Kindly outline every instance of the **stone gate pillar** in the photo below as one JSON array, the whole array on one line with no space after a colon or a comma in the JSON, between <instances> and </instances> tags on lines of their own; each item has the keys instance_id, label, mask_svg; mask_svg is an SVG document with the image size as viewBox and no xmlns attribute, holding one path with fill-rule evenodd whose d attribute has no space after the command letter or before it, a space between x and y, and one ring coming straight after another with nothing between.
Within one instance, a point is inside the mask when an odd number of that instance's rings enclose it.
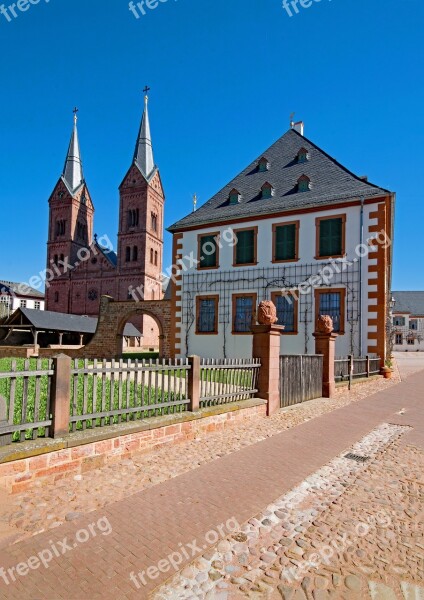
<instances>
[{"instance_id":1,"label":"stone gate pillar","mask_svg":"<svg viewBox=\"0 0 424 600\"><path fill-rule=\"evenodd\" d=\"M338 336L333 329L333 322L331 316L323 315L318 318L316 329L318 330L312 335L315 337L315 352L319 355L323 355L323 377L322 396L325 398L332 398L335 394L335 342Z\"/></svg>"},{"instance_id":2,"label":"stone gate pillar","mask_svg":"<svg viewBox=\"0 0 424 600\"><path fill-rule=\"evenodd\" d=\"M267 417L275 414L280 408L280 341L284 326L279 326L275 324L277 320L275 307L272 302L266 301L259 304L258 317L259 325L252 325L253 341L253 358L260 359L261 363L258 380L258 396L267 401Z\"/></svg>"}]
</instances>

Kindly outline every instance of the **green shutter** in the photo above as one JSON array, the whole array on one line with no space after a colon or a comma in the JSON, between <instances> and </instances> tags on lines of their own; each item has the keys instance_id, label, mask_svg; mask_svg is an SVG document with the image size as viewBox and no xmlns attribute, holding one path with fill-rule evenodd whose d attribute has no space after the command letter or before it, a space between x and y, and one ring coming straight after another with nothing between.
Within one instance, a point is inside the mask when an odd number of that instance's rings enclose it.
<instances>
[{"instance_id":1,"label":"green shutter","mask_svg":"<svg viewBox=\"0 0 424 600\"><path fill-rule=\"evenodd\" d=\"M296 231L297 229L296 224L291 224L282 226L276 227L275 242L275 260L296 260Z\"/></svg>"},{"instance_id":2,"label":"green shutter","mask_svg":"<svg viewBox=\"0 0 424 600\"><path fill-rule=\"evenodd\" d=\"M215 236L202 236L200 240L200 268L213 268L217 266L217 250ZM211 254L212 244L215 248L215 251Z\"/></svg>"},{"instance_id":3,"label":"green shutter","mask_svg":"<svg viewBox=\"0 0 424 600\"><path fill-rule=\"evenodd\" d=\"M246 231L241 231L237 233L236 258L236 265L251 264L255 262L255 230L248 230Z\"/></svg>"},{"instance_id":4,"label":"green shutter","mask_svg":"<svg viewBox=\"0 0 424 600\"><path fill-rule=\"evenodd\" d=\"M320 242L319 246L320 250L320 256L334 256L341 255L343 251L342 244L343 221L341 217L334 219L328 219L320 221Z\"/></svg>"}]
</instances>

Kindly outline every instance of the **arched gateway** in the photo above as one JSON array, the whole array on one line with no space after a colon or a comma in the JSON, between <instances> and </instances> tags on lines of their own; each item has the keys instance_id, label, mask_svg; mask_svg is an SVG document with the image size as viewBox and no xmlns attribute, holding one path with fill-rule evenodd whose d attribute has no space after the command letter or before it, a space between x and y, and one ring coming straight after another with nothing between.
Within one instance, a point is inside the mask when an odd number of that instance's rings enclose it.
<instances>
[{"instance_id":1,"label":"arched gateway","mask_svg":"<svg viewBox=\"0 0 424 600\"><path fill-rule=\"evenodd\" d=\"M171 330L171 302L167 300L157 300L134 302L135 301L115 302L110 296L102 296L100 304L100 313L96 333L92 339L81 352L86 358L104 358L109 359L118 357L122 354L123 346L123 333L125 325L130 318L135 315L148 315L155 320L159 328L159 350L161 358L168 358L172 357L170 336Z\"/></svg>"}]
</instances>

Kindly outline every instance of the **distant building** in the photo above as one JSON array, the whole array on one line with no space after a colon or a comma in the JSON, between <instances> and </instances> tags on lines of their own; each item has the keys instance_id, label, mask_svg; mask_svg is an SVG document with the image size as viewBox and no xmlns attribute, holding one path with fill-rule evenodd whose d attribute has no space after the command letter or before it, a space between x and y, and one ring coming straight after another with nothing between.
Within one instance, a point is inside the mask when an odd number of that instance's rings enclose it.
<instances>
[{"instance_id":1,"label":"distant building","mask_svg":"<svg viewBox=\"0 0 424 600\"><path fill-rule=\"evenodd\" d=\"M282 351L289 354L313 353L315 348L313 333L318 315L331 315L337 334L336 355L356 355L377 354L383 361L387 352L387 336L388 304L391 276L394 205L394 194L354 174L303 135L303 123L297 123L206 203L169 228L174 238L173 264L184 263L173 285L172 298L175 316L174 343L176 356L195 354L211 357L250 357L252 348L251 325L258 303L263 300L273 300L277 308L278 324L286 326L280 341ZM198 264L183 259L191 255Z\"/></svg>"},{"instance_id":2,"label":"distant building","mask_svg":"<svg viewBox=\"0 0 424 600\"><path fill-rule=\"evenodd\" d=\"M394 302L394 306L392 310L392 330L394 349L396 351L424 351L424 291L396 291L392 294Z\"/></svg>"},{"instance_id":3,"label":"distant building","mask_svg":"<svg viewBox=\"0 0 424 600\"><path fill-rule=\"evenodd\" d=\"M38 311L33 309L19 308L4 323L0 324L0 346L40 346L41 348L80 347L87 344L92 338L96 330L98 318L94 317L86 317L78 315L72 315L48 311ZM124 330L124 346L140 347L141 334L131 323L126 323Z\"/></svg>"},{"instance_id":4,"label":"distant building","mask_svg":"<svg viewBox=\"0 0 424 600\"><path fill-rule=\"evenodd\" d=\"M43 311L45 308L45 298L44 294L30 287L26 284L0 280L0 318L8 317L15 311L20 308L26 308Z\"/></svg>"},{"instance_id":5,"label":"distant building","mask_svg":"<svg viewBox=\"0 0 424 600\"><path fill-rule=\"evenodd\" d=\"M47 268L55 274L46 291L46 309L52 311L79 315L98 316L101 295L109 295L118 301L145 300L161 300L163 296L161 280L163 256L163 242L164 194L159 170L154 161L148 110L148 97L145 96L144 110L132 162L120 186L118 247L116 252L100 243L104 236L98 238L94 233L94 203L84 176L77 126L77 118L75 113L73 130L63 171L49 199L49 230L47 248ZM159 333L157 324L150 315L130 319L143 333L143 348L155 348L159 347Z\"/></svg>"}]
</instances>

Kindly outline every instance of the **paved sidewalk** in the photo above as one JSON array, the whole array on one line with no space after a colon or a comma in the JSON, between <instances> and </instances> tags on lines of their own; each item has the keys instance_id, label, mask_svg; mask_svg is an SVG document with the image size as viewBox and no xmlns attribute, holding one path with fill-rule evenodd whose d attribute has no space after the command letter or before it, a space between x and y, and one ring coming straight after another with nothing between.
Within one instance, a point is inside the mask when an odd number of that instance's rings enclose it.
<instances>
[{"instance_id":1,"label":"paved sidewalk","mask_svg":"<svg viewBox=\"0 0 424 600\"><path fill-rule=\"evenodd\" d=\"M74 543L76 532L106 516L112 528L110 535L97 534L64 554L53 558L48 569L40 567L7 586L0 578L0 598L7 600L87 600L92 598L123 599L147 598L149 592L166 580L170 573L164 574L141 590L136 590L129 578L129 573L146 570L180 548L179 544L189 544L195 539L203 546L206 533L233 517L241 524L353 444L382 422L412 426L411 431L402 438L402 442L424 447L424 372L411 376L397 386L315 419L224 457L81 518L11 547L0 554L0 565L6 568L27 561L29 557L50 548L65 538Z\"/></svg>"}]
</instances>

